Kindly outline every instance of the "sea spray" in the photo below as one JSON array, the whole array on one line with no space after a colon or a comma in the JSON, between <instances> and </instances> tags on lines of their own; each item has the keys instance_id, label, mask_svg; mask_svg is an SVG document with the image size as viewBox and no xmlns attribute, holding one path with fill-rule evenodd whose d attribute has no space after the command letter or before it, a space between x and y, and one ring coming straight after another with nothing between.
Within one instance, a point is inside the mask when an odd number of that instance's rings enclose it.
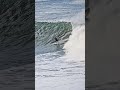
<instances>
[{"instance_id":1,"label":"sea spray","mask_svg":"<svg viewBox=\"0 0 120 90\"><path fill-rule=\"evenodd\" d=\"M81 21L81 18L84 18L79 16L81 13L77 15L71 19L73 29L68 41L64 46L63 49L65 49L66 56L72 58L76 58L74 60L82 61L85 60L85 27L84 20ZM84 13L83 11L82 13ZM84 16L83 14L82 16Z\"/></svg>"},{"instance_id":2,"label":"sea spray","mask_svg":"<svg viewBox=\"0 0 120 90\"><path fill-rule=\"evenodd\" d=\"M64 47L66 54L66 56L68 56L72 58L76 58L78 60L79 58L80 61L85 59L85 26L83 25L84 26L80 26L73 29L71 36L70 35L68 42L64 45L63 49Z\"/></svg>"}]
</instances>

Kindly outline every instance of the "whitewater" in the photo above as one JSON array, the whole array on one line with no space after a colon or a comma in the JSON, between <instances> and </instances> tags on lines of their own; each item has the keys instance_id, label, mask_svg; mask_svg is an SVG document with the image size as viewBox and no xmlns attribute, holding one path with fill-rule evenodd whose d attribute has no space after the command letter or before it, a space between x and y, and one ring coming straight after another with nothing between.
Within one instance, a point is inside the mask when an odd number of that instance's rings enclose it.
<instances>
[{"instance_id":1,"label":"whitewater","mask_svg":"<svg viewBox=\"0 0 120 90\"><path fill-rule=\"evenodd\" d=\"M60 2L56 0L56 2L51 0L44 0L46 1L41 0L37 0L36 3L36 10L35 37L35 85L35 89L38 90L85 90L85 30L84 11L84 1L82 0L75 0L74 2L69 0L64 1L64 0ZM40 6L38 5L47 5L48 8L50 4L54 4L51 8L52 12L46 11L46 13L48 17L43 20L42 15L40 16L38 15L44 11L39 11ZM45 11L46 6L42 7ZM59 10L54 11L53 7L54 8ZM60 13L64 13L61 16ZM55 19L55 21L53 17L57 17ZM72 12L74 13L69 13Z\"/></svg>"}]
</instances>

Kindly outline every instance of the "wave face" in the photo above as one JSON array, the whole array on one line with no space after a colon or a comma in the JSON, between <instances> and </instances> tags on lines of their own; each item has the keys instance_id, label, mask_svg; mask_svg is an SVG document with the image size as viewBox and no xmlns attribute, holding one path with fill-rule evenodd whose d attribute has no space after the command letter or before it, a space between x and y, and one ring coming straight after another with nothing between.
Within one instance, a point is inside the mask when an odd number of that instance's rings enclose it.
<instances>
[{"instance_id":1,"label":"wave face","mask_svg":"<svg viewBox=\"0 0 120 90\"><path fill-rule=\"evenodd\" d=\"M36 22L35 25L35 40L36 52L38 51L43 53L46 52L52 51L56 50L55 47L57 48L60 47L62 48L64 44L68 39L71 34L72 30L72 24L69 22Z\"/></svg>"}]
</instances>

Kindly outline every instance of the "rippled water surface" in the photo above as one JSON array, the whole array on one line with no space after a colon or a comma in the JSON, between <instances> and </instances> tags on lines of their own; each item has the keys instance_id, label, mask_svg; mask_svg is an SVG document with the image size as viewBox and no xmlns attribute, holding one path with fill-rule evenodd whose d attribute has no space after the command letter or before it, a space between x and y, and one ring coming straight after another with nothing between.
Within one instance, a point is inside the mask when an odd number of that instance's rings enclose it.
<instances>
[{"instance_id":1,"label":"rippled water surface","mask_svg":"<svg viewBox=\"0 0 120 90\"><path fill-rule=\"evenodd\" d=\"M84 77L85 79L84 74L84 61L78 62L74 62L74 59L73 62L71 58L70 62L68 59L70 58L68 58L63 55L62 56L62 51L60 51L58 52L50 53L37 55L35 58L36 58L35 71L36 69L36 85L35 83L36 87L36 90L62 90L60 89L65 90L84 90Z\"/></svg>"},{"instance_id":2,"label":"rippled water surface","mask_svg":"<svg viewBox=\"0 0 120 90\"><path fill-rule=\"evenodd\" d=\"M82 8L83 10L85 6L85 3L84 5L85 0L34 0L36 1L35 6L35 20L38 21L42 22L47 21L63 21L68 20L72 17L81 12Z\"/></svg>"}]
</instances>

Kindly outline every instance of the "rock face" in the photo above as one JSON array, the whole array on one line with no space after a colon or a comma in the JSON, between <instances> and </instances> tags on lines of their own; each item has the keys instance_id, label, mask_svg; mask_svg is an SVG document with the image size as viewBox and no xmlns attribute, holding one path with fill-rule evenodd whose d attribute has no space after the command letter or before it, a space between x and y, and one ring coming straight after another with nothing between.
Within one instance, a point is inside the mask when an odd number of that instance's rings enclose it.
<instances>
[{"instance_id":1,"label":"rock face","mask_svg":"<svg viewBox=\"0 0 120 90\"><path fill-rule=\"evenodd\" d=\"M120 20L120 13L119 0L90 0L89 4L90 10L88 17L89 18L89 22L86 22L86 35L88 39L86 39L86 63L87 69L85 70L88 70L86 74L86 76L88 80L91 84L95 83L94 85L108 82L112 82L120 80L120 74L118 70L120 67L119 68L120 58L120 42L119 37L120 29L119 31L120 25L119 26ZM110 89L113 90L119 90L117 89ZM94 90L93 88L92 90ZM106 88L105 90L107 90Z\"/></svg>"},{"instance_id":2,"label":"rock face","mask_svg":"<svg viewBox=\"0 0 120 90\"><path fill-rule=\"evenodd\" d=\"M34 72L35 74L34 63L35 62L34 55L35 57L34 52L35 52L34 47L34 39L35 25L34 27L35 19L35 12L34 8L35 8L34 4L35 4L34 0L0 0L0 78L0 89L3 90L26 90L34 90L35 86L34 83L35 77Z\"/></svg>"}]
</instances>

